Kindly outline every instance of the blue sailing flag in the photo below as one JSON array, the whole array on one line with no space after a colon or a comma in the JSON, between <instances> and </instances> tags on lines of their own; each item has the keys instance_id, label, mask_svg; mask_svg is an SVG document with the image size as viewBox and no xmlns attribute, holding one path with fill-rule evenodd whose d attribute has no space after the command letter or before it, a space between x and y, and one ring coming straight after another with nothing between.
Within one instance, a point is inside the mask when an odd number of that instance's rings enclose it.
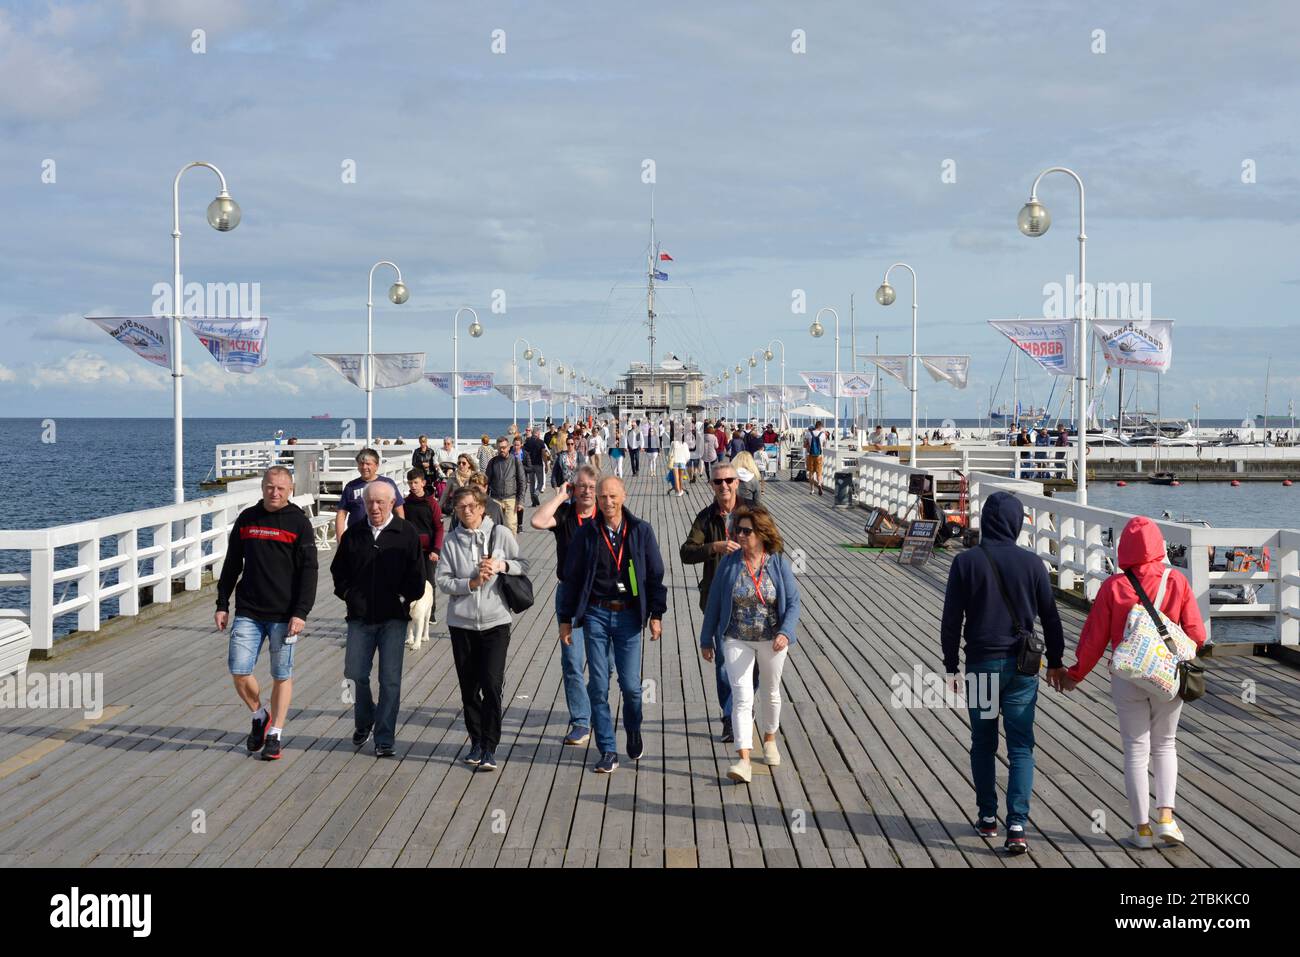
<instances>
[{"instance_id":1,"label":"blue sailing flag","mask_svg":"<svg viewBox=\"0 0 1300 957\"><path fill-rule=\"evenodd\" d=\"M667 274L661 271L655 269L654 274L654 278L659 281L667 281L669 277Z\"/></svg>"}]
</instances>

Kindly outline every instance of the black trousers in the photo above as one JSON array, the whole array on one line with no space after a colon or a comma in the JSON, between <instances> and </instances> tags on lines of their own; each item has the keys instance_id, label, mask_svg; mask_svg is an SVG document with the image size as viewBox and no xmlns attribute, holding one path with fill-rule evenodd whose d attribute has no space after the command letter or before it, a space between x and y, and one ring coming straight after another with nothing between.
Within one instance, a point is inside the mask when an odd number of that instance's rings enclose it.
<instances>
[{"instance_id":1,"label":"black trousers","mask_svg":"<svg viewBox=\"0 0 1300 957\"><path fill-rule=\"evenodd\" d=\"M641 448L633 448L628 450L632 469L632 475L635 476L639 474L640 464L640 456Z\"/></svg>"},{"instance_id":2,"label":"black trousers","mask_svg":"<svg viewBox=\"0 0 1300 957\"><path fill-rule=\"evenodd\" d=\"M500 742L503 708L502 697L505 665L510 637L510 625L501 625L482 631L449 627L455 665L461 690L465 723L471 739L489 752L495 752Z\"/></svg>"}]
</instances>

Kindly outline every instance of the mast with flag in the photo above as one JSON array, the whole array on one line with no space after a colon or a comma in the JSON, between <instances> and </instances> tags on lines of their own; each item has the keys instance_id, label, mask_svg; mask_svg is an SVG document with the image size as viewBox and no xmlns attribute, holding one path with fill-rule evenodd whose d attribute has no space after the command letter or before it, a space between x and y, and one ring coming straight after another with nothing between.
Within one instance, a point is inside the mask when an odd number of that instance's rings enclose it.
<instances>
[{"instance_id":1,"label":"mast with flag","mask_svg":"<svg viewBox=\"0 0 1300 957\"><path fill-rule=\"evenodd\" d=\"M654 365L655 335L654 284L657 272L658 254L658 248L655 240L654 219L654 186L652 185L651 196L650 241L648 260L648 295L647 310L649 331L648 338L649 348L650 398L655 395Z\"/></svg>"}]
</instances>

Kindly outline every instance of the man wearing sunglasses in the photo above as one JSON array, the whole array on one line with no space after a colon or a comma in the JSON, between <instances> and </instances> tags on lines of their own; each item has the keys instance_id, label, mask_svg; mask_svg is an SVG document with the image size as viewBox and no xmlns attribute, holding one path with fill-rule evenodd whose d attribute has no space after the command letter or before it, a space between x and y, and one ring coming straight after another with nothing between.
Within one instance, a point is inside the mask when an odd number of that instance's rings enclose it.
<instances>
[{"instance_id":1,"label":"man wearing sunglasses","mask_svg":"<svg viewBox=\"0 0 1300 957\"><path fill-rule=\"evenodd\" d=\"M715 500L698 513L686 538L680 546L679 555L683 564L704 564L699 586L699 604L702 612L706 609L709 591L719 564L727 554L742 549L734 534L734 513L738 503L739 478L734 466L728 463L717 463L712 467L711 479ZM722 710L722 743L733 742L731 686L725 668L725 656L718 647L713 657L717 691Z\"/></svg>"}]
</instances>

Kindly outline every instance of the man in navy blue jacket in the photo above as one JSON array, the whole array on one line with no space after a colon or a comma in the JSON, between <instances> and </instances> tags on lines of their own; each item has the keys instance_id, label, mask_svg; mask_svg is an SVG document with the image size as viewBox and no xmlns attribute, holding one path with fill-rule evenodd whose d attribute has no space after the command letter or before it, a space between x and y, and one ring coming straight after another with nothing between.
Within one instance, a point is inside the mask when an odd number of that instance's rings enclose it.
<instances>
[{"instance_id":1,"label":"man in navy blue jacket","mask_svg":"<svg viewBox=\"0 0 1300 957\"><path fill-rule=\"evenodd\" d=\"M1007 850L1014 854L1028 851L1025 836L1033 774L1033 730L1039 677L1017 672L1017 624L1029 629L1037 616L1043 627L1049 679L1061 672L1064 642L1061 622L1043 560L1016 544L1025 518L1022 503L1010 493L994 492L979 509L981 545L957 555L950 568L942 616L941 635L945 670L951 690L959 690L958 649L964 629L968 708L972 732L971 765L978 806L977 832L986 837L997 836L996 756L999 712L1007 735L1009 770L1007 793ZM994 563L1008 594L1004 600L994 569Z\"/></svg>"},{"instance_id":2,"label":"man in navy blue jacket","mask_svg":"<svg viewBox=\"0 0 1300 957\"><path fill-rule=\"evenodd\" d=\"M592 722L601 756L594 770L608 774L618 767L615 732L608 696L611 665L617 667L629 759L638 760L643 754L640 662L642 629L649 625L652 641L660 639L667 602L662 555L651 525L624 509L626 493L621 479L606 476L596 490L600 520L583 524L573 537L568 547L563 578L563 595L558 606L559 638L566 646L571 642L574 622L584 628Z\"/></svg>"}]
</instances>

